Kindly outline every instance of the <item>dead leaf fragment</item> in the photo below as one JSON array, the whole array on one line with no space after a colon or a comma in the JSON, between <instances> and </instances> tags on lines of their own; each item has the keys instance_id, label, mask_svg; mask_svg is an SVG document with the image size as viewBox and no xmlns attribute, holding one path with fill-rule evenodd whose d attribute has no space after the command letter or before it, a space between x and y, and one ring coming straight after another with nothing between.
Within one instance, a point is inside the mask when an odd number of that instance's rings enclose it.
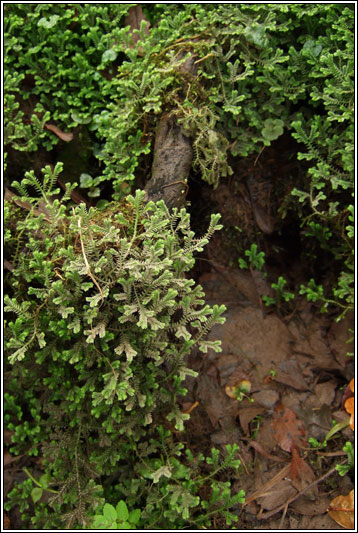
<instances>
[{"instance_id":1,"label":"dead leaf fragment","mask_svg":"<svg viewBox=\"0 0 358 533\"><path fill-rule=\"evenodd\" d=\"M312 484L316 479L313 471L307 462L300 456L298 451L295 446L291 451L292 455L290 476L292 485L300 492L304 490L307 486ZM317 499L318 495L318 488L316 484L315 486L305 492L305 497L306 497L313 501Z\"/></svg>"},{"instance_id":2,"label":"dead leaf fragment","mask_svg":"<svg viewBox=\"0 0 358 533\"><path fill-rule=\"evenodd\" d=\"M249 424L257 415L261 415L263 414L265 410L263 407L259 406L249 406L251 407L243 408L238 410L238 414L241 428L246 436L249 432Z\"/></svg>"},{"instance_id":3,"label":"dead leaf fragment","mask_svg":"<svg viewBox=\"0 0 358 533\"><path fill-rule=\"evenodd\" d=\"M354 489L349 494L345 496L341 495L333 499L328 509L328 513L338 524L347 529L354 529Z\"/></svg>"},{"instance_id":4,"label":"dead leaf fragment","mask_svg":"<svg viewBox=\"0 0 358 533\"><path fill-rule=\"evenodd\" d=\"M268 491L271 491L274 486L275 486L289 474L290 468L289 464L283 467L277 474L265 483L257 490L246 498L244 506L248 505L255 500L260 497L265 496Z\"/></svg>"},{"instance_id":5,"label":"dead leaf fragment","mask_svg":"<svg viewBox=\"0 0 358 533\"><path fill-rule=\"evenodd\" d=\"M286 462L286 459L268 453L262 445L255 441L249 441L247 445L253 447L256 451L265 457L271 460L278 462Z\"/></svg>"},{"instance_id":6,"label":"dead leaf fragment","mask_svg":"<svg viewBox=\"0 0 358 533\"><path fill-rule=\"evenodd\" d=\"M5 512L4 514L4 529L10 529L10 520L7 514Z\"/></svg>"},{"instance_id":7,"label":"dead leaf fragment","mask_svg":"<svg viewBox=\"0 0 358 533\"><path fill-rule=\"evenodd\" d=\"M291 452L292 448L295 446L301 447L307 444L304 438L305 436L305 430L301 421L299 420L294 412L279 402L276 405L273 419L271 423L274 431L274 437L277 443L284 451Z\"/></svg>"},{"instance_id":8,"label":"dead leaf fragment","mask_svg":"<svg viewBox=\"0 0 358 533\"><path fill-rule=\"evenodd\" d=\"M50 131L51 131L57 135L60 139L66 142L70 142L73 138L73 134L71 133L66 133L61 130L56 126L51 124L45 124L44 127L45 128Z\"/></svg>"},{"instance_id":9,"label":"dead leaf fragment","mask_svg":"<svg viewBox=\"0 0 358 533\"><path fill-rule=\"evenodd\" d=\"M291 387L296 390L303 391L310 390L304 378L302 369L295 358L290 360L286 360L280 363L278 373L273 377L274 381L278 382Z\"/></svg>"},{"instance_id":10,"label":"dead leaf fragment","mask_svg":"<svg viewBox=\"0 0 358 533\"><path fill-rule=\"evenodd\" d=\"M264 494L257 498L257 503L261 506L261 510L264 509L269 511L274 509L285 501L287 501L298 493L288 480L281 480L273 486L270 490L266 490Z\"/></svg>"}]
</instances>

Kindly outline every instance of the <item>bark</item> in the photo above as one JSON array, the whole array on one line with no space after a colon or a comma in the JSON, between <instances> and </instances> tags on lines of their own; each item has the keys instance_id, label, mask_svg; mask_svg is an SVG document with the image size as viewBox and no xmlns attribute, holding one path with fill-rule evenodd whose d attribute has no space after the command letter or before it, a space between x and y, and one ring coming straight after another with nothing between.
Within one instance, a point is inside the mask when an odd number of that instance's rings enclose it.
<instances>
[{"instance_id":1,"label":"bark","mask_svg":"<svg viewBox=\"0 0 358 533\"><path fill-rule=\"evenodd\" d=\"M188 189L187 183L192 163L193 155L191 138L185 133L174 115L170 113L163 114L159 121L155 138L154 155L152 170L152 175L145 188L147 200L157 201L163 199L169 209L176 207L180 208L184 206ZM191 56L180 68L184 71L194 75L196 74L195 56Z\"/></svg>"}]
</instances>

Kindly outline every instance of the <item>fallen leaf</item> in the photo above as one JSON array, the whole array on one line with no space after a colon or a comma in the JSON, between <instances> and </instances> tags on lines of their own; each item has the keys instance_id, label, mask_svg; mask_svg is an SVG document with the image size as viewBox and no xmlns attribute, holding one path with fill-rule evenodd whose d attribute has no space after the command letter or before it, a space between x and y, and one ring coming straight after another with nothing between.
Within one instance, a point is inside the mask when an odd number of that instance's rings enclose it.
<instances>
[{"instance_id":1,"label":"fallen leaf","mask_svg":"<svg viewBox=\"0 0 358 533\"><path fill-rule=\"evenodd\" d=\"M306 487L315 481L315 476L313 471L306 461L300 457L299 453L296 447L294 446L291 451L292 455L290 476L292 485L299 491L303 491ZM305 494L306 497L312 500L316 500L318 496L318 487L314 486L306 491Z\"/></svg>"},{"instance_id":2,"label":"fallen leaf","mask_svg":"<svg viewBox=\"0 0 358 533\"><path fill-rule=\"evenodd\" d=\"M345 496L341 495L332 500L328 509L328 513L333 519L337 523L343 527L347 529L354 529L354 489L349 494Z\"/></svg>"},{"instance_id":3,"label":"fallen leaf","mask_svg":"<svg viewBox=\"0 0 358 533\"><path fill-rule=\"evenodd\" d=\"M51 124L45 124L44 126L47 130L51 131L57 135L60 139L66 142L70 142L73 138L73 134L71 133L66 133L61 130L56 126Z\"/></svg>"},{"instance_id":4,"label":"fallen leaf","mask_svg":"<svg viewBox=\"0 0 358 533\"><path fill-rule=\"evenodd\" d=\"M4 259L4 267L11 272L13 272L14 266L13 268L13 264L11 263L6 259Z\"/></svg>"},{"instance_id":5,"label":"fallen leaf","mask_svg":"<svg viewBox=\"0 0 358 533\"><path fill-rule=\"evenodd\" d=\"M324 495L320 494L318 499L314 501L310 501L304 498L305 494L290 504L290 509L295 511L295 513L312 517L319 515L326 515L327 507L328 507L330 498L325 494ZM311 531L315 531L313 527ZM327 527L326 529L331 529ZM307 528L310 530L311 528Z\"/></svg>"},{"instance_id":6,"label":"fallen leaf","mask_svg":"<svg viewBox=\"0 0 358 533\"><path fill-rule=\"evenodd\" d=\"M279 395L277 391L269 389L264 389L252 394L252 398L254 399L255 403L260 405L266 408L267 409L272 410L279 399Z\"/></svg>"},{"instance_id":7,"label":"fallen leaf","mask_svg":"<svg viewBox=\"0 0 358 533\"><path fill-rule=\"evenodd\" d=\"M259 490L257 490L246 498L245 501L244 506L248 505L255 500L260 497L262 497L282 480L289 474L290 468L289 464L283 467L276 475L261 486Z\"/></svg>"},{"instance_id":8,"label":"fallen leaf","mask_svg":"<svg viewBox=\"0 0 358 533\"><path fill-rule=\"evenodd\" d=\"M299 420L294 412L279 402L276 405L273 419L271 423L274 431L274 437L278 445L285 451L290 452L294 446L302 447L307 445L305 438L305 430L301 421Z\"/></svg>"},{"instance_id":9,"label":"fallen leaf","mask_svg":"<svg viewBox=\"0 0 358 533\"><path fill-rule=\"evenodd\" d=\"M10 529L10 520L6 513L4 513L4 529Z\"/></svg>"},{"instance_id":10,"label":"fallen leaf","mask_svg":"<svg viewBox=\"0 0 358 533\"><path fill-rule=\"evenodd\" d=\"M269 510L275 509L278 506L284 502L289 500L298 493L288 480L281 480L273 486L270 490L266 490L264 494L256 499L258 504L260 505L262 509Z\"/></svg>"},{"instance_id":11,"label":"fallen leaf","mask_svg":"<svg viewBox=\"0 0 358 533\"><path fill-rule=\"evenodd\" d=\"M4 464L4 468L5 468L10 464L25 456L25 454L20 455L16 456L11 456L8 450L5 449L4 452L4 456L3 460Z\"/></svg>"},{"instance_id":12,"label":"fallen leaf","mask_svg":"<svg viewBox=\"0 0 358 533\"><path fill-rule=\"evenodd\" d=\"M265 457L271 460L279 462L286 462L286 459L273 455L267 452L264 447L257 442L255 441L248 441L248 445L249 447L253 447L256 451Z\"/></svg>"},{"instance_id":13,"label":"fallen leaf","mask_svg":"<svg viewBox=\"0 0 358 533\"><path fill-rule=\"evenodd\" d=\"M263 407L259 406L251 406L246 408L242 408L238 410L238 414L241 428L246 436L249 432L249 424L257 415L261 415L263 414L265 410Z\"/></svg>"},{"instance_id":14,"label":"fallen leaf","mask_svg":"<svg viewBox=\"0 0 358 533\"><path fill-rule=\"evenodd\" d=\"M273 380L293 388L300 391L310 390L303 376L302 369L295 358L281 362L279 366L279 370L273 378Z\"/></svg>"}]
</instances>

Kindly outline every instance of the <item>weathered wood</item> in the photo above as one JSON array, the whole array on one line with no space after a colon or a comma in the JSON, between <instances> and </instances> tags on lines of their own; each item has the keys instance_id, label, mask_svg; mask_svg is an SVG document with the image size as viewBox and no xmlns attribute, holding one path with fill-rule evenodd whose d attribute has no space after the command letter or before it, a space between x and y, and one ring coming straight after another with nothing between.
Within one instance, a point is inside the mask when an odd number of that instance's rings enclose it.
<instances>
[{"instance_id":1,"label":"weathered wood","mask_svg":"<svg viewBox=\"0 0 358 533\"><path fill-rule=\"evenodd\" d=\"M178 207L179 208L185 205L186 196L188 188L187 183L193 159L192 142L190 137L177 122L177 118L169 112L165 114L160 118L156 133L154 149L154 155L152 167L152 175L145 188L147 200L157 201L163 199L168 208ZM196 74L195 56L191 56L178 68L192 75Z\"/></svg>"},{"instance_id":2,"label":"weathered wood","mask_svg":"<svg viewBox=\"0 0 358 533\"><path fill-rule=\"evenodd\" d=\"M154 158L152 168L152 176L146 186L147 198L149 200L157 201L163 199L168 208L181 207L185 204L187 189L186 183L188 178L192 163L193 156L191 142L190 138L184 135L181 127L174 116L168 115L163 115L160 120L157 130L154 149Z\"/></svg>"}]
</instances>

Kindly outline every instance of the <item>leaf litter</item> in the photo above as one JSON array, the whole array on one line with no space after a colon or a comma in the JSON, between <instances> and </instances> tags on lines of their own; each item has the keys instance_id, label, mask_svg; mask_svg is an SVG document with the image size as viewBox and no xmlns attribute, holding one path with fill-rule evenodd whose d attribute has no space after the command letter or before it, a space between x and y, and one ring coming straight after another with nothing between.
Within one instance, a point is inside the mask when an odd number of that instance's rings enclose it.
<instances>
[{"instance_id":1,"label":"leaf litter","mask_svg":"<svg viewBox=\"0 0 358 533\"><path fill-rule=\"evenodd\" d=\"M310 304L301 305L288 321L283 319L273 312L268 313L263 307L253 285L253 278L221 261L214 249L215 259L210 270L203 273L199 280L203 287L208 301L226 303L226 324L213 328L209 340L221 339L222 353L209 352L203 356L195 353L190 356L190 364L200 372L195 385L188 383L188 402L200 402L187 426L193 440L202 438L200 447L205 439L208 446L237 442L245 469L233 486L246 491L246 501L240 512L240 527L247 529L277 529L277 527L303 529L343 529L347 527L327 511L333 496L340 496L340 486L353 487L349 476L340 477L333 466L345 458L338 456L338 444L319 453L310 446L308 439L314 437L322 442L332 426L333 415L339 411L344 418L348 416L342 401L342 381L348 383L352 370L346 357L348 334L353 322L345 319L345 328L332 326L327 317L314 313ZM227 392L243 380L250 382L251 390L240 402ZM335 488L325 485L328 476ZM334 351L329 345L335 333ZM341 449L347 436L346 432L341 438ZM347 388L345 401L352 397Z\"/></svg>"}]
</instances>

